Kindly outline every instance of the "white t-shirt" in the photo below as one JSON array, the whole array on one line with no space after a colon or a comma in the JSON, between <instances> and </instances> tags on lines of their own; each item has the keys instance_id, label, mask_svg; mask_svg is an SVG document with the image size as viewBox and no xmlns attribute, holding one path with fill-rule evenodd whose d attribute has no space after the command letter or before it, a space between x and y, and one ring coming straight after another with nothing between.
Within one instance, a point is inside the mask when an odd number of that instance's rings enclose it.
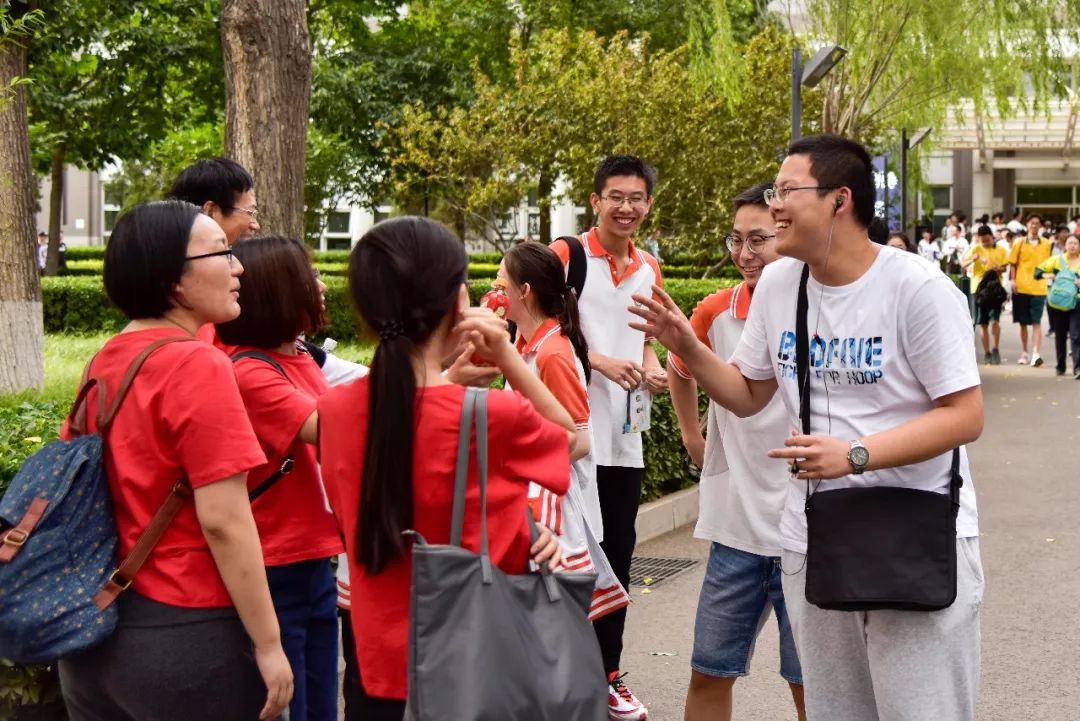
<instances>
[{"instance_id":1,"label":"white t-shirt","mask_svg":"<svg viewBox=\"0 0 1080 721\"><path fill-rule=\"evenodd\" d=\"M810 277L807 287L811 369L809 383L812 434L855 440L899 426L934 408L934 399L980 385L969 312L962 294L940 270L917 255L883 246L871 267L857 281L842 287L823 286ZM801 431L795 357L796 300L803 263L786 257L765 267L739 344L732 359L746 378L757 380L777 379L792 431ZM874 471L811 484L811 490L882 485L907 487L948 493L951 451L922 463ZM807 533L805 511L806 482L791 477L781 524L781 546L805 554ZM957 537L978 536L978 526L975 495L965 448L961 448L961 506L957 522Z\"/></svg>"},{"instance_id":2,"label":"white t-shirt","mask_svg":"<svg viewBox=\"0 0 1080 721\"><path fill-rule=\"evenodd\" d=\"M787 493L786 462L766 456L769 450L781 446L788 433L787 411L777 394L762 411L748 418L740 418L710 400L704 458L699 487L700 492L699 513L694 536L749 553L772 557L780 556L779 524ZM720 290L703 299L694 310L691 322L696 334L723 360L735 352L751 303L751 289L744 283L734 288ZM692 377L681 359L670 353L667 368L684 378Z\"/></svg>"}]
</instances>

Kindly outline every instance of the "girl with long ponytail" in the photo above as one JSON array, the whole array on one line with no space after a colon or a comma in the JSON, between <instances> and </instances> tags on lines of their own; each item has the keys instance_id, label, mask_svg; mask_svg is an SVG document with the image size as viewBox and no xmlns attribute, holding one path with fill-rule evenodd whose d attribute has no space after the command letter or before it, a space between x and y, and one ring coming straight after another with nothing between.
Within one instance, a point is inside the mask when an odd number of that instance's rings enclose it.
<instances>
[{"instance_id":1,"label":"girl with long ponytail","mask_svg":"<svg viewBox=\"0 0 1080 721\"><path fill-rule=\"evenodd\" d=\"M553 493L565 493L569 479L567 460L575 449L577 433L569 413L529 369L509 341L505 322L485 308L470 308L465 282L467 259L462 243L444 225L421 217L400 217L377 224L361 238L350 257L348 286L359 315L380 340L367 378L334 388L318 400L320 456L328 497L344 536L351 583L351 627L359 670L356 694L347 705L347 720L402 720L406 695L406 658L411 564L402 532L413 528L431 543L448 543L460 412L465 389L446 380L440 362L465 340L480 357L498 367L518 393L488 393L490 454L488 476L488 530L492 561L509 573L524 572L528 560L557 565L561 557L557 541L546 529L531 547L526 512L529 481L539 476ZM478 486L471 466L462 545L476 552L479 546Z\"/></svg>"},{"instance_id":2,"label":"girl with long ponytail","mask_svg":"<svg viewBox=\"0 0 1080 721\"><path fill-rule=\"evenodd\" d=\"M591 570L599 574L589 618L594 620L627 605L630 598L613 573L599 544L604 534L596 481L595 464L590 453L590 416L587 387L591 372L588 360L588 347L582 331L575 292L566 284L563 266L558 256L548 246L535 242L524 242L513 247L505 254L499 273L500 284L506 295L506 318L518 325L517 347L528 365L572 416L578 432L577 447L570 457L571 487L563 497L535 484L530 488L530 503L537 521L556 530L563 545L564 567L570 570Z\"/></svg>"}]
</instances>

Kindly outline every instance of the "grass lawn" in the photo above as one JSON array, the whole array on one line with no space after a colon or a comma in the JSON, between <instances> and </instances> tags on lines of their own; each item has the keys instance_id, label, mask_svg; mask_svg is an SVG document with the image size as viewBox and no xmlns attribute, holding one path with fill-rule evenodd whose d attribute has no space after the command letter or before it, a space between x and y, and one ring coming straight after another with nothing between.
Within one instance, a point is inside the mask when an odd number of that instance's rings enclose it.
<instances>
[{"instance_id":1,"label":"grass lawn","mask_svg":"<svg viewBox=\"0 0 1080 721\"><path fill-rule=\"evenodd\" d=\"M0 407L12 407L26 402L73 401L86 361L110 338L112 334L73 335L47 334L45 340L45 388L42 392L30 391L0 396ZM334 351L336 355L347 360L369 364L374 352L374 346L352 343L340 342Z\"/></svg>"}]
</instances>

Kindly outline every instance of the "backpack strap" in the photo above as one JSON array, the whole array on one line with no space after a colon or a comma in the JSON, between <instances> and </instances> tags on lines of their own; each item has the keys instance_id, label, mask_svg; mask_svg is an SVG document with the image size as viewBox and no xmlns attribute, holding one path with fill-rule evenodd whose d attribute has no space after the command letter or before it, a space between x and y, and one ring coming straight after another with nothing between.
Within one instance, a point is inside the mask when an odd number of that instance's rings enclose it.
<instances>
[{"instance_id":1,"label":"backpack strap","mask_svg":"<svg viewBox=\"0 0 1080 721\"><path fill-rule=\"evenodd\" d=\"M567 285L575 291L576 296L580 301L584 288L587 270L587 261L584 247L579 238L572 235L566 235L555 239L566 241L570 252L567 268Z\"/></svg>"},{"instance_id":2,"label":"backpack strap","mask_svg":"<svg viewBox=\"0 0 1080 721\"><path fill-rule=\"evenodd\" d=\"M100 610L104 610L116 600L120 593L130 587L133 578L146 560L175 516L184 504L192 495L192 489L185 479L175 483L169 495L158 509L150 522L140 535L132 549L110 576L105 586L94 595L93 601Z\"/></svg>"},{"instance_id":3,"label":"backpack strap","mask_svg":"<svg viewBox=\"0 0 1080 721\"><path fill-rule=\"evenodd\" d=\"M268 490L286 475L292 471L294 464L294 458L288 454L283 460L279 468L249 492L249 502L253 502ZM269 355L260 351L251 350L234 353L230 358L233 363L245 358L250 358L262 361L270 365L287 380L292 383L283 367Z\"/></svg>"},{"instance_id":4,"label":"backpack strap","mask_svg":"<svg viewBox=\"0 0 1080 721\"><path fill-rule=\"evenodd\" d=\"M131 550L110 576L105 586L94 595L93 600L98 609L104 610L114 602L119 595L130 586L134 577L183 505L192 495L192 489L184 478L175 483L168 496L155 513L150 522L142 532ZM104 438L132 382L146 360L155 351L168 343L194 341L198 339L187 336L174 336L157 340L150 344L139 353L129 366L107 413L104 412L104 403L99 402L98 431ZM100 384L99 398L103 397L104 385L99 379L92 379Z\"/></svg>"}]
</instances>

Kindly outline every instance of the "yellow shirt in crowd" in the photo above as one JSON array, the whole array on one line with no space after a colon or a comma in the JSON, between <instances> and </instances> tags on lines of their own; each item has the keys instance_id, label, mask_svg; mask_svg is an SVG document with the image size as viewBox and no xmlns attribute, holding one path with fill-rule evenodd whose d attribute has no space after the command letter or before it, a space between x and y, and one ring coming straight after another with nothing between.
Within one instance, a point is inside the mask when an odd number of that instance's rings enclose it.
<instances>
[{"instance_id":1,"label":"yellow shirt in crowd","mask_svg":"<svg viewBox=\"0 0 1080 721\"><path fill-rule=\"evenodd\" d=\"M1080 275L1080 258L1071 262L1067 262L1067 255L1061 254L1052 257L1041 263L1038 267L1043 273L1051 273L1056 274L1067 264L1068 268L1078 275ZM1078 289L1078 298L1080 298L1080 289Z\"/></svg>"},{"instance_id":2,"label":"yellow shirt in crowd","mask_svg":"<svg viewBox=\"0 0 1080 721\"><path fill-rule=\"evenodd\" d=\"M1009 256L1008 264L1017 266L1015 276L1015 291L1024 294L1036 296L1047 296L1047 284L1045 280L1037 280L1034 276L1034 270L1051 256L1051 245L1048 240L1040 239L1038 243L1033 244L1026 238L1017 238L1014 243Z\"/></svg>"},{"instance_id":3,"label":"yellow shirt in crowd","mask_svg":"<svg viewBox=\"0 0 1080 721\"><path fill-rule=\"evenodd\" d=\"M975 259L971 266L971 293L974 294L987 270L994 268L1002 278L1007 262L1007 254L1005 249L995 245L987 248L979 244L971 246L965 255L964 261L974 257Z\"/></svg>"}]
</instances>

